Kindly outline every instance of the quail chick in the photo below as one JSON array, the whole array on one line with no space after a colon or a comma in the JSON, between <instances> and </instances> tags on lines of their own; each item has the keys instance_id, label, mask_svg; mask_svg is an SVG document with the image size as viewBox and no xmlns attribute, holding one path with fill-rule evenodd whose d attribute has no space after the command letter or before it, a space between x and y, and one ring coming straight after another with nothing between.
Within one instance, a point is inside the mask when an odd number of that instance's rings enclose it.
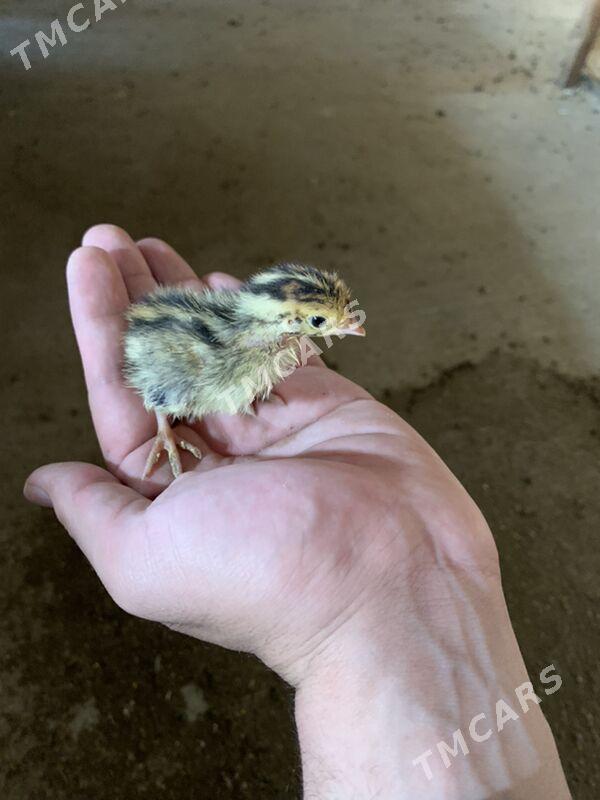
<instances>
[{"instance_id":1,"label":"quail chick","mask_svg":"<svg viewBox=\"0 0 600 800\"><path fill-rule=\"evenodd\" d=\"M201 460L201 451L189 442L175 437L169 423L169 417L196 420L213 413L253 413L253 400L267 398L273 387L299 363L301 336L365 335L350 305L351 297L349 289L336 273L320 271L314 267L286 264L270 268L253 276L236 291L221 290L198 293L186 288L163 287L130 306L126 313L127 327L124 339L124 372L128 382L142 397L145 408L156 413L158 432L144 470L144 478L149 476L165 449L175 478L182 472L178 447L187 450Z\"/></svg>"}]
</instances>

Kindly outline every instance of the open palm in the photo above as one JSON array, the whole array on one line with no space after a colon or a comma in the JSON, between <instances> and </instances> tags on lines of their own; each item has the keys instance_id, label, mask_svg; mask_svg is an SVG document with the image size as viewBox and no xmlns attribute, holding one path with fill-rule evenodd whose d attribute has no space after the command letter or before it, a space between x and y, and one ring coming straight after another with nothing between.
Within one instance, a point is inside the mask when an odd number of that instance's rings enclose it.
<instances>
[{"instance_id":1,"label":"open palm","mask_svg":"<svg viewBox=\"0 0 600 800\"><path fill-rule=\"evenodd\" d=\"M157 427L153 416L145 412L140 399L122 382L121 367L122 316L128 304L161 283L183 283L198 290L237 285L236 278L214 273L201 280L167 244L150 238L137 244L121 229L103 224L91 229L68 262L68 282L72 316L83 362L93 421L109 471L87 464L58 464L40 468L30 477L27 492L31 498L51 505L84 551L112 596L127 610L222 645L252 651L294 683L300 681L308 661L344 626L352 626L363 608L410 584L416 572L440 559L440 547L450 558L495 571L495 550L487 528L468 496L435 454L407 424L363 390L313 359L278 386L270 400L258 404L255 417L214 416L186 428L186 437L204 451L201 463L183 453L184 474L173 483L168 464L161 464L149 481L140 478Z\"/></svg>"}]
</instances>

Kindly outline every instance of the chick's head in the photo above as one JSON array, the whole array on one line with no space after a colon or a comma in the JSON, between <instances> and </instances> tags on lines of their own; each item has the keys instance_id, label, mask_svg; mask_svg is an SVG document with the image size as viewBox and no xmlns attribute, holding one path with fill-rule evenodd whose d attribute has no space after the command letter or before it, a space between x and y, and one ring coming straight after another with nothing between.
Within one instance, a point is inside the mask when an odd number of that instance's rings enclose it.
<instances>
[{"instance_id":1,"label":"chick's head","mask_svg":"<svg viewBox=\"0 0 600 800\"><path fill-rule=\"evenodd\" d=\"M365 336L365 330L357 322L357 303L352 301L351 291L340 277L334 272L326 272L310 266L290 264L283 264L265 270L251 277L242 288L253 296L252 303L263 316L278 325L283 333L302 336L354 335Z\"/></svg>"}]
</instances>

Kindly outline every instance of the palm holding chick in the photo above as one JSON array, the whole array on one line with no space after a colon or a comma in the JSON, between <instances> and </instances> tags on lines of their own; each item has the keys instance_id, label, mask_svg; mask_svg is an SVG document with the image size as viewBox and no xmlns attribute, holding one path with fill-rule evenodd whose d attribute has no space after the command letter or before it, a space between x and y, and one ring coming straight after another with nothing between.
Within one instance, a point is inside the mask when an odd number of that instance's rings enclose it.
<instances>
[{"instance_id":1,"label":"palm holding chick","mask_svg":"<svg viewBox=\"0 0 600 800\"><path fill-rule=\"evenodd\" d=\"M87 464L60 464L39 468L28 481L27 496L52 506L84 552L116 602L134 614L163 623L219 645L253 652L297 686L306 678L314 661L372 624L400 614L416 575L435 570L441 556L487 574L497 570L494 542L476 507L436 455L408 425L361 388L312 360L277 387L275 402L259 403L256 416L213 416L177 431L205 454L199 463L191 453L183 453L185 474L173 483L168 464L161 464L150 481L139 479L156 433L155 421L122 379L120 363L125 311L129 304L164 283L172 283L198 290L237 287L231 277L211 274L202 283L171 247L152 239L136 245L124 232L111 226L98 226L85 234L83 247L72 255L68 268L70 304L85 373L94 425L109 471Z\"/></svg>"}]
</instances>

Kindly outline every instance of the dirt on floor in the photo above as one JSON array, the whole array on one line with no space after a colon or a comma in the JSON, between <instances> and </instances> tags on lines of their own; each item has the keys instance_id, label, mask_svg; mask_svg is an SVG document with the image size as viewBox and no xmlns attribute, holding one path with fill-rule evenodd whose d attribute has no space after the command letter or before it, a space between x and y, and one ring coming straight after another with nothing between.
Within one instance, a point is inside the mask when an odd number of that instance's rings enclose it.
<instances>
[{"instance_id":1,"label":"dirt on floor","mask_svg":"<svg viewBox=\"0 0 600 800\"><path fill-rule=\"evenodd\" d=\"M288 688L251 657L224 651L127 616L109 599L82 556L49 512L27 506L20 497L23 479L34 466L52 460L98 460L64 293L63 263L87 226L104 220L127 227L134 236L161 235L181 250L199 272L224 268L241 276L275 259L295 259L337 268L350 280L367 312L369 335L361 346L345 341L332 353L337 367L407 418L440 453L480 504L498 541L511 616L532 676L553 662L564 686L544 702L576 800L600 797L598 643L599 639L600 413L597 365L600 358L597 197L600 175L599 98L584 92L565 95L558 86L559 66L575 45L568 35L580 15L575 0L503 4L500 10L474 0L343 1L281 3L215 0L124 4L24 69L7 51L51 22L50 11L29 0L12 9L0 34L6 69L0 92L2 252L0 404L4 426L0 489L0 794L4 800L135 800L143 797L278 800L299 797L298 757ZM65 19L69 2L53 4L53 13Z\"/></svg>"}]
</instances>

